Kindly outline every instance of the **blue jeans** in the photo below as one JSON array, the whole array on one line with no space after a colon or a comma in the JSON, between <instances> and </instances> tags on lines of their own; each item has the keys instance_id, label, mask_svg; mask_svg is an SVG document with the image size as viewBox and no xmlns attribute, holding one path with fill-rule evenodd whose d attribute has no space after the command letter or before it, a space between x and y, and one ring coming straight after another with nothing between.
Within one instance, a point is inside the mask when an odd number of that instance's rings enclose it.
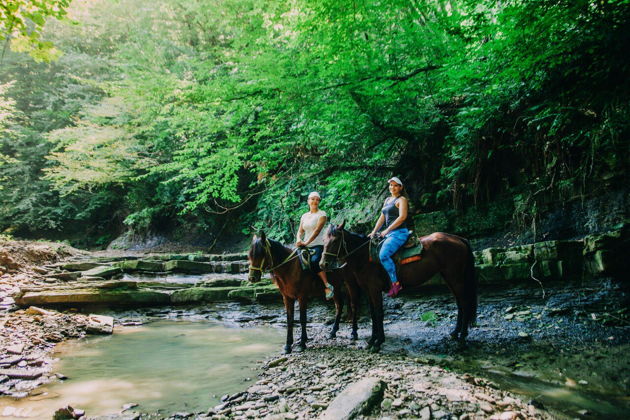
<instances>
[{"instance_id":1,"label":"blue jeans","mask_svg":"<svg viewBox=\"0 0 630 420\"><path fill-rule=\"evenodd\" d=\"M379 254L380 261L388 274L392 283L397 282L396 269L395 264L391 258L407 240L410 234L409 230L406 228L400 228L392 231L386 235Z\"/></svg>"},{"instance_id":2,"label":"blue jeans","mask_svg":"<svg viewBox=\"0 0 630 420\"><path fill-rule=\"evenodd\" d=\"M311 271L316 274L322 271L319 265L322 256L323 250L323 245L316 245L308 248L310 254L311 252L310 263Z\"/></svg>"}]
</instances>

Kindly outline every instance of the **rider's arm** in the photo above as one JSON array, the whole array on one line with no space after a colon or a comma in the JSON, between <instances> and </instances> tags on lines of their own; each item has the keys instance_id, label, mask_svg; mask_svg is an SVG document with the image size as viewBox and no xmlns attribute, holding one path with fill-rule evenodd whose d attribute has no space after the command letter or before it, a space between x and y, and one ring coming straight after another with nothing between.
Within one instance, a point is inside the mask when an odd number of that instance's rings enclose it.
<instances>
[{"instance_id":1,"label":"rider's arm","mask_svg":"<svg viewBox=\"0 0 630 420\"><path fill-rule=\"evenodd\" d=\"M408 213L408 200L403 196L398 199L396 204L399 210L399 216L393 221L389 227L382 232L382 235L385 235L399 226L406 220Z\"/></svg>"},{"instance_id":2,"label":"rider's arm","mask_svg":"<svg viewBox=\"0 0 630 420\"><path fill-rule=\"evenodd\" d=\"M305 242L306 245L310 244L313 240L315 240L324 226L326 222L327 218L326 216L321 216L318 221L318 223L310 238Z\"/></svg>"},{"instance_id":3,"label":"rider's arm","mask_svg":"<svg viewBox=\"0 0 630 420\"><path fill-rule=\"evenodd\" d=\"M301 241L301 239L304 234L304 231L302 223L303 221L303 216L300 220L300 224L297 232L296 241L296 246L300 246L298 245Z\"/></svg>"},{"instance_id":4,"label":"rider's arm","mask_svg":"<svg viewBox=\"0 0 630 420\"><path fill-rule=\"evenodd\" d=\"M378 231L383 225L385 220L385 216L381 213L379 217L373 230L368 236L372 236L376 234Z\"/></svg>"}]
</instances>

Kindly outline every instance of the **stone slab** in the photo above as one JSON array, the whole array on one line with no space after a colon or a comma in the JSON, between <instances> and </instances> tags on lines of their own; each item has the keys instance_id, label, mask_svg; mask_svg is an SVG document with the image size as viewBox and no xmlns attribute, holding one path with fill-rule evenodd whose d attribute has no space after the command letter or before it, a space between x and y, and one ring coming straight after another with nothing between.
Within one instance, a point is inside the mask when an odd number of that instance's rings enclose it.
<instances>
[{"instance_id":1,"label":"stone slab","mask_svg":"<svg viewBox=\"0 0 630 420\"><path fill-rule=\"evenodd\" d=\"M230 287L217 287L213 288L201 287L192 287L184 290L178 290L172 293L171 298L171 302L175 304L194 303L216 302L229 300L228 296L230 292L236 288Z\"/></svg>"},{"instance_id":2,"label":"stone slab","mask_svg":"<svg viewBox=\"0 0 630 420\"><path fill-rule=\"evenodd\" d=\"M63 270L74 271L86 271L94 268L99 266L100 264L93 262L76 262L72 263L67 263L62 265Z\"/></svg>"},{"instance_id":3,"label":"stone slab","mask_svg":"<svg viewBox=\"0 0 630 420\"><path fill-rule=\"evenodd\" d=\"M102 315L90 314L88 320L87 332L94 334L112 334L114 326L114 319L111 317Z\"/></svg>"},{"instance_id":4,"label":"stone slab","mask_svg":"<svg viewBox=\"0 0 630 420\"><path fill-rule=\"evenodd\" d=\"M210 263L189 261L187 260L171 260L164 263L164 270L171 272L178 272L190 274L206 274L214 272L213 265Z\"/></svg>"},{"instance_id":5,"label":"stone slab","mask_svg":"<svg viewBox=\"0 0 630 420\"><path fill-rule=\"evenodd\" d=\"M372 377L368 377L350 385L345 389L332 401L328 407L319 417L320 420L341 420L352 419L363 414L368 414L372 407L373 407L381 402L386 385L380 378Z\"/></svg>"},{"instance_id":6,"label":"stone slab","mask_svg":"<svg viewBox=\"0 0 630 420\"><path fill-rule=\"evenodd\" d=\"M122 268L115 266L101 266L82 272L82 277L96 277L109 278L114 276L114 275L122 273Z\"/></svg>"},{"instance_id":7,"label":"stone slab","mask_svg":"<svg viewBox=\"0 0 630 420\"><path fill-rule=\"evenodd\" d=\"M154 291L130 290L119 290L80 289L76 290L51 290L39 292L28 292L16 299L16 303L21 306L40 305L61 305L70 304L74 305L91 304L128 305L132 304L137 305L166 304L170 303L170 296L166 293Z\"/></svg>"},{"instance_id":8,"label":"stone slab","mask_svg":"<svg viewBox=\"0 0 630 420\"><path fill-rule=\"evenodd\" d=\"M42 376L45 371L40 369L0 369L0 376L5 375L12 379L16 379L31 380L36 379Z\"/></svg>"}]
</instances>

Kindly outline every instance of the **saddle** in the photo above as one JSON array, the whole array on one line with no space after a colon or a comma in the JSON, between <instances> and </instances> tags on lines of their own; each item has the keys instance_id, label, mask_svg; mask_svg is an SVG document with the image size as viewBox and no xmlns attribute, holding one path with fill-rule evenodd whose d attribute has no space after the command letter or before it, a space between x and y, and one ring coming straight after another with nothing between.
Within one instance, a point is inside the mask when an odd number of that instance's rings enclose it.
<instances>
[{"instance_id":1,"label":"saddle","mask_svg":"<svg viewBox=\"0 0 630 420\"><path fill-rule=\"evenodd\" d=\"M298 259L300 263L301 268L305 271L311 271L310 260L312 253L310 249L306 247L301 247L303 248L298 248L296 251Z\"/></svg>"},{"instance_id":2,"label":"saddle","mask_svg":"<svg viewBox=\"0 0 630 420\"><path fill-rule=\"evenodd\" d=\"M392 258L396 265L404 265L413 262L418 261L422 259L423 246L418 237L411 232L410 236L403 246L392 256ZM370 261L380 262L379 255L383 240L378 239L376 240L372 240L370 244Z\"/></svg>"}]
</instances>

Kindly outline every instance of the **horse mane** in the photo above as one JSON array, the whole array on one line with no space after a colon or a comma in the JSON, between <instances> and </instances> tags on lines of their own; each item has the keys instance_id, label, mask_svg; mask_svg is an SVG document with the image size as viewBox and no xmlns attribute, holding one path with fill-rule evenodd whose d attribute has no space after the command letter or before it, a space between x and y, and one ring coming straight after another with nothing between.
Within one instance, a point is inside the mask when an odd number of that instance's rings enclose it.
<instances>
[{"instance_id":1,"label":"horse mane","mask_svg":"<svg viewBox=\"0 0 630 420\"><path fill-rule=\"evenodd\" d=\"M275 261L286 258L286 257L290 251L288 248L278 241L267 239L270 245L271 257ZM264 244L261 238L257 237L258 238L253 239L248 255L250 259L258 258L263 256L265 251L264 248Z\"/></svg>"}]
</instances>

